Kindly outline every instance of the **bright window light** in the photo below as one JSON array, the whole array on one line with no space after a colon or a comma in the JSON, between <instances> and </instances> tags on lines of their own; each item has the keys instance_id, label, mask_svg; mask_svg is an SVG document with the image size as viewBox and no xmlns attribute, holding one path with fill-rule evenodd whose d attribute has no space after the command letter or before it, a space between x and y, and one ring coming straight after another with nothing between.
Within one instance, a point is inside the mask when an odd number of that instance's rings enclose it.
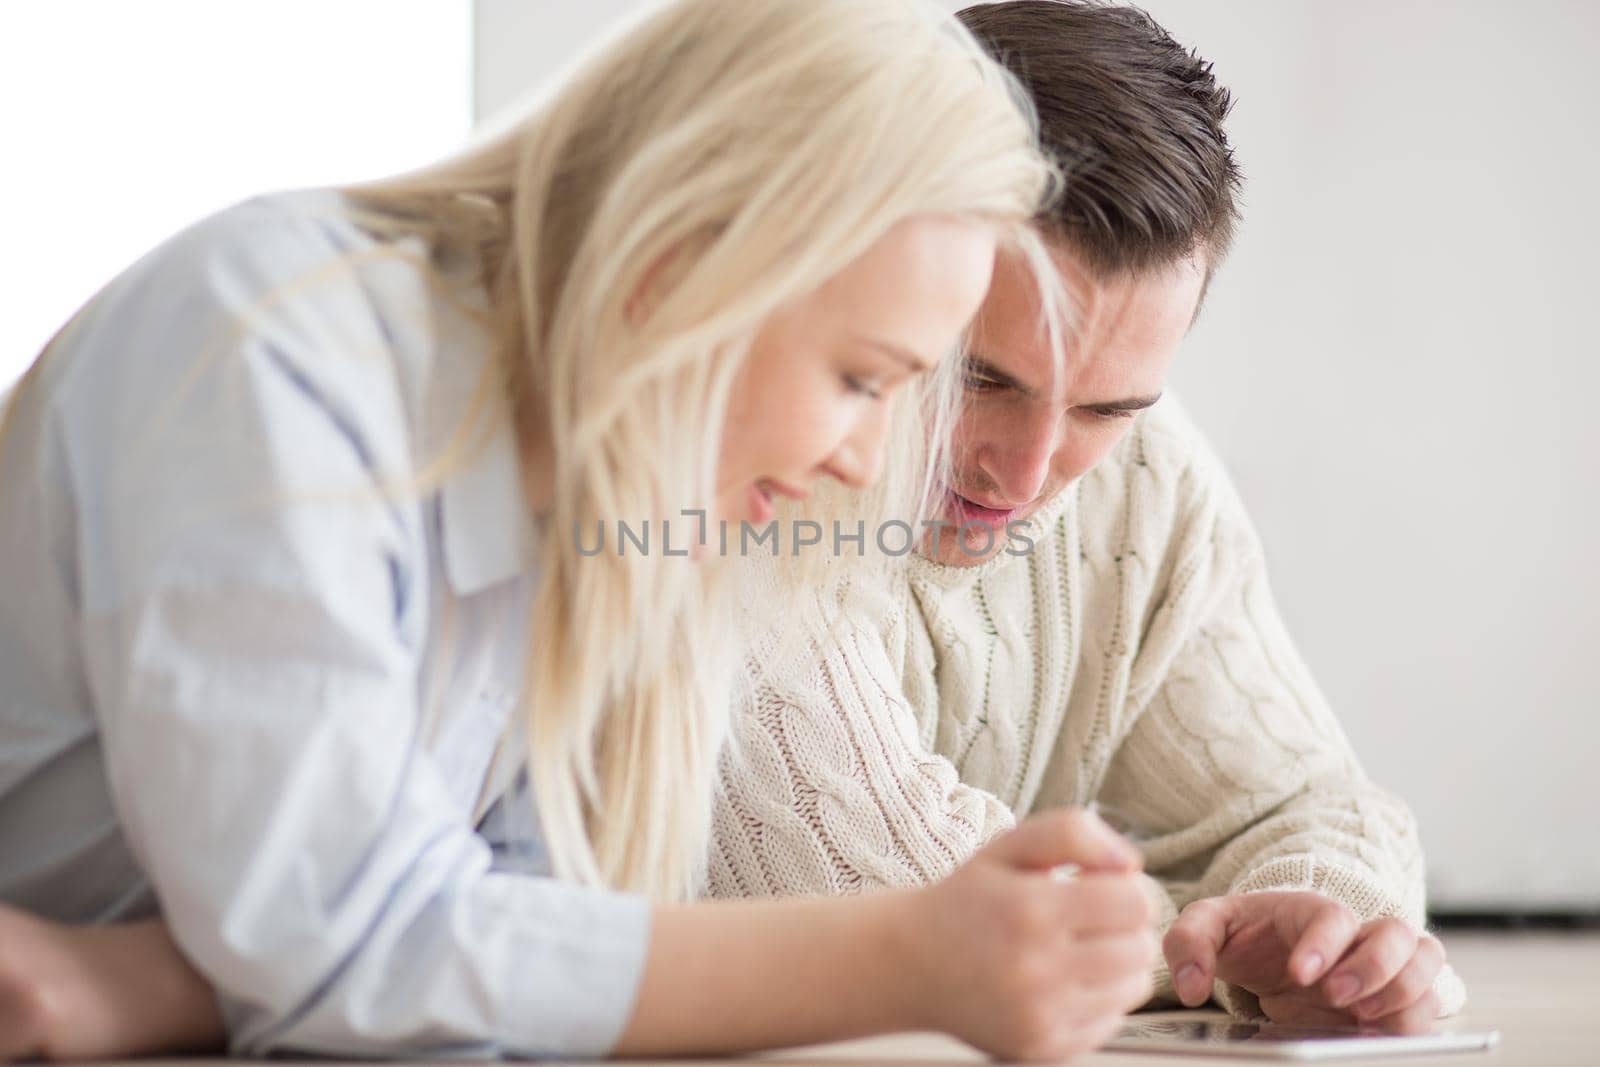
<instances>
[{"instance_id":1,"label":"bright window light","mask_svg":"<svg viewBox=\"0 0 1600 1067\"><path fill-rule=\"evenodd\" d=\"M133 260L185 224L256 192L365 179L403 170L443 155L464 142L472 125L471 0L34 0L0 4L0 202L5 208L5 253L0 264L0 391L20 375L55 330L94 292Z\"/></svg>"}]
</instances>

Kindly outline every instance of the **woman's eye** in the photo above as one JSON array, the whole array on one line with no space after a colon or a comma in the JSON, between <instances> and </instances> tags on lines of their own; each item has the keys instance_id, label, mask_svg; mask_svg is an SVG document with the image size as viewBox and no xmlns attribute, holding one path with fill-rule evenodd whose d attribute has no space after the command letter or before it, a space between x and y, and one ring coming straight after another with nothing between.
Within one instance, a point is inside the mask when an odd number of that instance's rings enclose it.
<instances>
[{"instance_id":1,"label":"woman's eye","mask_svg":"<svg viewBox=\"0 0 1600 1067\"><path fill-rule=\"evenodd\" d=\"M874 400L882 399L882 388L876 384L855 376L847 375L843 377L846 386L850 391L867 397Z\"/></svg>"},{"instance_id":2,"label":"woman's eye","mask_svg":"<svg viewBox=\"0 0 1600 1067\"><path fill-rule=\"evenodd\" d=\"M1138 412L1124 409L1086 409L1094 418L1104 421L1133 418Z\"/></svg>"},{"instance_id":3,"label":"woman's eye","mask_svg":"<svg viewBox=\"0 0 1600 1067\"><path fill-rule=\"evenodd\" d=\"M992 391L1000 387L1001 383L993 379L979 374L969 373L964 376L965 387L970 390L980 392Z\"/></svg>"}]
</instances>

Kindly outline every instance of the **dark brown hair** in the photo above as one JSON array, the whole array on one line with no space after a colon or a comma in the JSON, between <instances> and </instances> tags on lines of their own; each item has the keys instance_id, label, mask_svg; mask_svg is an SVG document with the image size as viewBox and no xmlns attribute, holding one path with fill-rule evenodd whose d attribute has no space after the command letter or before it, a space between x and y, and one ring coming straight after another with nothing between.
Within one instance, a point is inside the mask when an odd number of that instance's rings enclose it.
<instances>
[{"instance_id":1,"label":"dark brown hair","mask_svg":"<svg viewBox=\"0 0 1600 1067\"><path fill-rule=\"evenodd\" d=\"M1213 269L1226 253L1238 215L1235 200L1242 181L1222 124L1231 107L1230 93L1215 81L1211 64L1178 43L1143 10L1082 0L1008 0L964 9L957 16L1019 80L1038 110L1043 146L1065 172L1065 186L1043 221L1051 236L1066 241L1095 270L1107 273L1140 272L1203 251Z\"/></svg>"}]
</instances>

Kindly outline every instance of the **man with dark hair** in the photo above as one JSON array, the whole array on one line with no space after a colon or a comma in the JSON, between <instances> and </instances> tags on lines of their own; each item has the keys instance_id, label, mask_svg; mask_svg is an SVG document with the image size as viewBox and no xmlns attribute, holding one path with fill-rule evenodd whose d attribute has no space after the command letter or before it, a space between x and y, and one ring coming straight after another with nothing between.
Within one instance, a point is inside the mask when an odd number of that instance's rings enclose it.
<instances>
[{"instance_id":1,"label":"man with dark hair","mask_svg":"<svg viewBox=\"0 0 1600 1067\"><path fill-rule=\"evenodd\" d=\"M974 332L947 519L962 532L927 544L881 634L887 661L849 640L825 654L813 691L762 702L740 721L741 759L727 763L710 874L713 893L831 893L927 882L946 874L1015 818L1054 806L1088 806L1140 845L1164 909L1164 961L1154 977L1156 1002L1199 1004L1212 997L1238 1015L1314 1024L1345 1022L1412 1032L1459 1008L1465 992L1425 927L1423 863L1413 816L1402 802L1369 782L1278 618L1255 533L1222 467L1170 397L1160 404L1171 360L1233 235L1240 178L1223 127L1231 101L1206 64L1139 10L1071 0L1014 0L966 9L958 16L1015 74L1036 103L1043 140L1066 172L1065 191L1043 222L1071 308L1063 376L1039 327L1040 300L1017 265L1001 263ZM1011 530L1030 531L1031 553L1016 552Z\"/></svg>"}]
</instances>

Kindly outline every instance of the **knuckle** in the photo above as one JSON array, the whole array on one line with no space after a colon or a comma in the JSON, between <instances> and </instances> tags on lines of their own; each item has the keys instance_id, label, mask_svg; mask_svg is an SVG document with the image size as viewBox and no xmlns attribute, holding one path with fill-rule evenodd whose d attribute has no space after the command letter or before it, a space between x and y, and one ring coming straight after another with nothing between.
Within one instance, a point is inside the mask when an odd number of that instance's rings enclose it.
<instances>
[{"instance_id":1,"label":"knuckle","mask_svg":"<svg viewBox=\"0 0 1600 1067\"><path fill-rule=\"evenodd\" d=\"M1082 886L1087 902L1107 914L1126 919L1129 925L1146 925L1145 915L1151 906L1149 896L1142 882L1137 876L1125 874L1103 876L1092 881L1085 881Z\"/></svg>"},{"instance_id":2,"label":"knuckle","mask_svg":"<svg viewBox=\"0 0 1600 1067\"><path fill-rule=\"evenodd\" d=\"M1099 975L1109 979L1120 979L1129 975L1146 972L1152 961L1147 952L1150 937L1143 931L1136 931L1129 934L1105 939L1096 947L1095 958Z\"/></svg>"},{"instance_id":3,"label":"knuckle","mask_svg":"<svg viewBox=\"0 0 1600 1067\"><path fill-rule=\"evenodd\" d=\"M1418 943L1417 936L1411 928L1401 920L1392 918L1379 921L1374 939L1386 956L1403 961L1407 960L1415 953Z\"/></svg>"},{"instance_id":4,"label":"knuckle","mask_svg":"<svg viewBox=\"0 0 1600 1067\"><path fill-rule=\"evenodd\" d=\"M1084 807L1068 807L1060 810L1060 817L1062 825L1070 829L1085 829L1094 825L1096 818Z\"/></svg>"},{"instance_id":5,"label":"knuckle","mask_svg":"<svg viewBox=\"0 0 1600 1067\"><path fill-rule=\"evenodd\" d=\"M1080 1049L1098 1048L1110 1039L1122 1025L1121 1014L1108 1014L1092 1020L1078 1028L1077 1040Z\"/></svg>"},{"instance_id":6,"label":"knuckle","mask_svg":"<svg viewBox=\"0 0 1600 1067\"><path fill-rule=\"evenodd\" d=\"M1413 944L1417 942L1417 935L1407 923L1395 916L1387 916L1375 921L1377 928L1387 936L1395 937L1405 942Z\"/></svg>"},{"instance_id":7,"label":"knuckle","mask_svg":"<svg viewBox=\"0 0 1600 1067\"><path fill-rule=\"evenodd\" d=\"M1431 981L1423 974L1412 968L1407 968L1390 984L1396 995L1395 999L1404 1004L1410 1004L1418 1001L1431 992Z\"/></svg>"},{"instance_id":8,"label":"knuckle","mask_svg":"<svg viewBox=\"0 0 1600 1067\"><path fill-rule=\"evenodd\" d=\"M1120 949L1121 961L1124 970L1139 973L1143 973L1149 971L1156 958L1154 932L1140 928L1126 936Z\"/></svg>"},{"instance_id":9,"label":"knuckle","mask_svg":"<svg viewBox=\"0 0 1600 1067\"><path fill-rule=\"evenodd\" d=\"M1012 970L1012 984L1025 1006L1032 1006L1036 1002L1046 1000L1053 991L1058 981L1056 966L1048 954L1043 952L1029 952L1017 960Z\"/></svg>"},{"instance_id":10,"label":"knuckle","mask_svg":"<svg viewBox=\"0 0 1600 1067\"><path fill-rule=\"evenodd\" d=\"M23 1050L30 1054L44 1054L47 1058L51 1056L51 1036L60 1031L56 1002L40 984L31 982L7 982L3 994L8 1046Z\"/></svg>"},{"instance_id":11,"label":"knuckle","mask_svg":"<svg viewBox=\"0 0 1600 1067\"><path fill-rule=\"evenodd\" d=\"M1000 916L1002 932L1011 942L1027 945L1036 941L1043 932L1050 927L1055 912L1041 893L1021 893L1011 900Z\"/></svg>"},{"instance_id":12,"label":"knuckle","mask_svg":"<svg viewBox=\"0 0 1600 1067\"><path fill-rule=\"evenodd\" d=\"M1037 998L1020 1006L1013 1021L1015 1037L1024 1058L1036 1058L1042 1054L1047 1054L1058 1022L1057 1014L1045 1000Z\"/></svg>"},{"instance_id":13,"label":"knuckle","mask_svg":"<svg viewBox=\"0 0 1600 1067\"><path fill-rule=\"evenodd\" d=\"M1153 973L1147 968L1124 981L1123 996L1119 997L1119 1004L1124 1012L1133 1010L1148 1002L1154 994L1154 982Z\"/></svg>"},{"instance_id":14,"label":"knuckle","mask_svg":"<svg viewBox=\"0 0 1600 1067\"><path fill-rule=\"evenodd\" d=\"M1391 987L1378 992L1360 1003L1360 1007L1350 1008L1362 1019L1379 1019L1389 1015L1402 1006L1402 1000Z\"/></svg>"},{"instance_id":15,"label":"knuckle","mask_svg":"<svg viewBox=\"0 0 1600 1067\"><path fill-rule=\"evenodd\" d=\"M1360 925L1359 919L1355 912L1347 905L1340 901L1330 900L1325 909L1332 922L1341 927L1352 929Z\"/></svg>"}]
</instances>

